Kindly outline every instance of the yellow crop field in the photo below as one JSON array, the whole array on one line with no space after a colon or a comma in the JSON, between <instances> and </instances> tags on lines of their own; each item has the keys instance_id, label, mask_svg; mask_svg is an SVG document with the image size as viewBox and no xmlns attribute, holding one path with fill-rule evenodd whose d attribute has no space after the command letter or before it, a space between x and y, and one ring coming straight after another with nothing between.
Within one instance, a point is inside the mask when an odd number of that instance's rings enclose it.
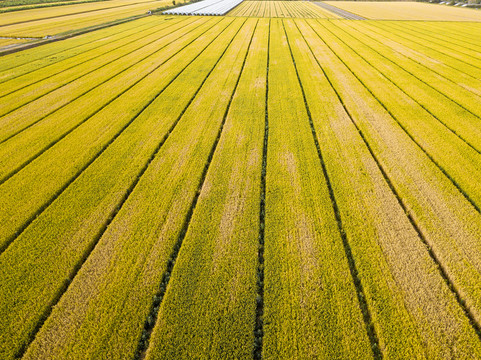
<instances>
[{"instance_id":1,"label":"yellow crop field","mask_svg":"<svg viewBox=\"0 0 481 360\"><path fill-rule=\"evenodd\" d=\"M257 17L263 17L274 18L278 17L283 18L338 18L340 17L317 6L312 3L304 1L280 1L271 0L267 1L244 1L238 6L228 13L228 16Z\"/></svg>"},{"instance_id":2,"label":"yellow crop field","mask_svg":"<svg viewBox=\"0 0 481 360\"><path fill-rule=\"evenodd\" d=\"M149 11L167 5L172 4L172 0L151 0L147 1L137 0L114 0L108 1L90 3L19 11L0 14L0 36L37 37L51 36L63 33L69 32L137 15L145 14Z\"/></svg>"},{"instance_id":3,"label":"yellow crop field","mask_svg":"<svg viewBox=\"0 0 481 360\"><path fill-rule=\"evenodd\" d=\"M110 1L97 2L80 4L75 4L68 6L60 6L48 9L44 8L20 11L13 12L2 14L0 18L0 25L5 25L14 24L22 22L38 20L88 12L122 7L140 4L150 3L153 0L112 0Z\"/></svg>"},{"instance_id":4,"label":"yellow crop field","mask_svg":"<svg viewBox=\"0 0 481 360\"><path fill-rule=\"evenodd\" d=\"M326 1L327 4L337 7L368 19L379 20L415 20L438 21L481 21L481 11L473 9L462 8L458 7L418 2L401 2L391 1L387 2L379 1Z\"/></svg>"},{"instance_id":5,"label":"yellow crop field","mask_svg":"<svg viewBox=\"0 0 481 360\"><path fill-rule=\"evenodd\" d=\"M0 360L73 359L149 359L481 359L481 53L481 22L449 21L369 20L304 1L244 1L225 16L151 15L0 57ZM75 4L95 7L88 13L62 14L62 6L53 8L59 15L48 19L44 10L24 22L2 26L27 34L43 34L116 17L136 6L150 6L151 2L120 6L121 0L95 4ZM379 17L387 5L379 4ZM443 6L420 4L438 10Z\"/></svg>"}]
</instances>

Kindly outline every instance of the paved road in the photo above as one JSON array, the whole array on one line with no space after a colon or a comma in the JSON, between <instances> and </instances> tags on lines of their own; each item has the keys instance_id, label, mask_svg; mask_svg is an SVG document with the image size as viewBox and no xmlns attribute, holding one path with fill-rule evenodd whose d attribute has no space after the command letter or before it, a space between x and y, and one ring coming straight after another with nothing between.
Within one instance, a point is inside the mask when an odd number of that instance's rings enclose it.
<instances>
[{"instance_id":1,"label":"paved road","mask_svg":"<svg viewBox=\"0 0 481 360\"><path fill-rule=\"evenodd\" d=\"M331 5L327 4L324 2L315 2L313 3L321 7L346 19L355 20L366 20L366 19L362 17L344 10Z\"/></svg>"}]
</instances>

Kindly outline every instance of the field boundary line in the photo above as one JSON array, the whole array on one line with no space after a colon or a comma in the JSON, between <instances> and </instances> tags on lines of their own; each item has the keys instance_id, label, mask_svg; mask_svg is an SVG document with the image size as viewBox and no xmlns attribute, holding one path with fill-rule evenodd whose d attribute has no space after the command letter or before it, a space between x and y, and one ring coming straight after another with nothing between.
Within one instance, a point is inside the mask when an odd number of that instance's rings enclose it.
<instances>
[{"instance_id":1,"label":"field boundary line","mask_svg":"<svg viewBox=\"0 0 481 360\"><path fill-rule=\"evenodd\" d=\"M44 39L38 42L24 44L14 47L0 50L0 57L10 54L33 48L50 43L60 41L71 38L88 33L98 30L111 27L153 15L147 13L120 19L109 22L84 28L67 34L60 35L56 35L51 38Z\"/></svg>"},{"instance_id":2,"label":"field boundary line","mask_svg":"<svg viewBox=\"0 0 481 360\"><path fill-rule=\"evenodd\" d=\"M307 112L312 135L315 144L322 169L322 173L325 178L335 217L338 228L342 241L349 267L352 279L356 289L356 293L365 325L366 331L370 341L374 359L378 360L384 358L380 348L379 341L369 309L362 283L359 275L348 239L343 226L341 215L336 199L334 191L327 169L320 145L318 139L316 130L313 122L312 117L305 93L298 71L296 62L292 50L289 38L285 29L284 20L282 23L292 61L295 69L297 78L301 89L305 106ZM305 43L307 43L301 31L298 29Z\"/></svg>"},{"instance_id":3,"label":"field boundary line","mask_svg":"<svg viewBox=\"0 0 481 360\"><path fill-rule=\"evenodd\" d=\"M45 93L34 98L1 115L0 116L1 118L35 101L48 94L90 74L95 71L101 69L106 66L129 55L145 46L147 46L171 34L167 34L163 36L137 48L127 53L124 53L117 58L113 58L104 64L91 70L65 83L61 84ZM90 61L94 61L101 56L108 55L110 52L118 50L125 46L129 45L138 41L142 41L144 38L139 38L128 42L92 58L76 64L70 67L57 72L54 76L58 75ZM36 84L53 76L47 76L5 94L0 96L1 99L25 88ZM171 26L175 26L177 24L182 23L183 18L180 22L170 24L164 28L157 31L162 31L167 29ZM155 31L145 36L153 36L156 31ZM105 81L107 81L116 76L114 75ZM6 140L0 140L0 144ZM149 57L149 54L142 59ZM84 94L82 95L76 97L73 101ZM151 55L157 52L155 50ZM7 80L9 81L15 79L15 78ZM24 73L20 76L26 75ZM87 90L85 93L91 90ZM135 64L139 62L138 60Z\"/></svg>"},{"instance_id":4,"label":"field boundary line","mask_svg":"<svg viewBox=\"0 0 481 360\"><path fill-rule=\"evenodd\" d=\"M455 297L476 333L481 340L481 328L470 311L465 302L449 277L448 273L436 255L433 249L414 218L410 213L407 206L398 192L384 168L372 149L362 130L361 130L348 109L337 90L334 86L327 74L319 63L317 58L314 54L309 44L308 45L311 53L316 61L324 76L327 80L343 107L346 113L358 132L380 171L384 179L400 205L409 221L417 233L419 237L439 271L446 284Z\"/></svg>"},{"instance_id":5,"label":"field boundary line","mask_svg":"<svg viewBox=\"0 0 481 360\"><path fill-rule=\"evenodd\" d=\"M265 236L265 219L266 197L266 181L267 165L268 145L269 127L268 106L269 84L270 51L271 25L271 19L269 19L267 53L265 104L264 131L260 185L259 218L258 252L257 275L257 280L256 284L257 288L254 335L253 359L258 360L262 359L264 329L263 325L264 305L264 258Z\"/></svg>"},{"instance_id":6,"label":"field boundary line","mask_svg":"<svg viewBox=\"0 0 481 360\"><path fill-rule=\"evenodd\" d=\"M339 41L361 58L368 64L376 71L397 88L405 95L412 100L435 119L440 123L448 130L456 136L461 140L468 146L477 153L481 154L481 151L479 150L467 140L450 127L443 121L440 119L429 110L410 95L390 78L375 66L363 56L361 55L343 40L341 39L330 30L323 26L323 27L339 40ZM419 78L407 70L401 67L394 62L360 40L356 39L362 44L366 46L380 56L385 59L392 63L397 67L409 74L417 80L438 93L447 99L452 103L458 106L472 115L481 120L481 117L480 117L463 106L450 98L440 91L436 89ZM336 27L351 37L353 36L349 34L342 29L338 27Z\"/></svg>"},{"instance_id":7,"label":"field boundary line","mask_svg":"<svg viewBox=\"0 0 481 360\"><path fill-rule=\"evenodd\" d=\"M9 173L0 179L0 186L45 152L87 121L93 116L101 111L111 103L128 91L134 86L171 59L197 39L195 38L177 52L140 78L121 92L116 95L106 103L99 108L88 115L76 125L60 136L53 140L42 149ZM117 76L128 70L132 67L157 53L167 46L173 43L182 37L189 34L191 32L188 32L173 40L164 46L158 49L153 53L126 68L111 78L98 85L81 95L82 96L93 90ZM76 98L30 124L3 141L0 142L0 144L12 138L43 120L48 116L56 112L79 98L80 96ZM201 34L202 35L218 23L217 22ZM204 24L205 24L212 19L208 19Z\"/></svg>"},{"instance_id":8,"label":"field boundary line","mask_svg":"<svg viewBox=\"0 0 481 360\"><path fill-rule=\"evenodd\" d=\"M308 24L318 36L330 50L343 64L348 70L359 82L371 95L383 108L398 125L406 134L423 152L433 163L451 182L456 188L473 207L477 212L481 213L481 209L470 197L442 166L426 151L422 145L417 142L411 134L407 131L406 127L402 125L398 119L385 105L379 98L375 96L371 90L366 85L347 65L330 46L326 43L315 29L309 24Z\"/></svg>"},{"instance_id":9,"label":"field boundary line","mask_svg":"<svg viewBox=\"0 0 481 360\"><path fill-rule=\"evenodd\" d=\"M48 200L29 218L21 225L14 235L7 239L5 244L0 250L0 256L8 247L47 207L72 183L79 177L81 173L89 167L113 142L114 139L120 135L121 132L127 128L134 119L133 119L123 128L122 128L118 134L114 135L115 138L110 140L107 144L105 144L99 152L90 160L75 174ZM208 31L217 24L223 20L219 20L213 25L181 49L180 48L179 52L196 40L206 32ZM172 80L173 81L184 71L186 67L190 65L205 49L205 47L193 60L182 69L180 71ZM224 28L206 47L220 35L230 24ZM122 95L118 95L113 101ZM178 52L171 57L171 58L179 53Z\"/></svg>"},{"instance_id":10,"label":"field boundary line","mask_svg":"<svg viewBox=\"0 0 481 360\"><path fill-rule=\"evenodd\" d=\"M70 285L97 245L105 232L125 203L145 172L172 132L183 114L176 120L163 138L135 178L121 199L88 247L80 260L75 266L68 279L66 279L63 285L56 294L53 300L42 315L39 321L29 336L29 339L19 351L16 355L17 359L23 357L28 348L31 344L56 305L67 291ZM184 71L191 64L204 52L206 48L220 36L233 22L231 22L211 40L197 56L193 59L141 109L137 113L101 150L94 158L74 175L55 196L40 212L32 217L32 221L45 209L68 187L75 181L78 176L94 162L138 117L144 111L162 94L165 89L175 81ZM196 94L195 93L184 110L184 112L194 99ZM30 225L29 223L22 231Z\"/></svg>"},{"instance_id":11,"label":"field boundary line","mask_svg":"<svg viewBox=\"0 0 481 360\"><path fill-rule=\"evenodd\" d=\"M143 332L139 340L138 346L133 358L135 360L141 360L145 358L150 342L150 338L156 324L159 310L170 280L172 272L174 268L177 257L181 249L183 241L187 233L194 212L205 182L209 168L221 137L230 107L242 75L250 48L257 26L259 20L257 20L250 39L237 80L226 107L220 126L204 167L202 173L196 192L185 218L177 240L174 245L170 256L168 260L167 267L162 276L159 288L155 295L150 308L149 314L144 322L144 327ZM241 30L244 26L248 19L246 18L232 38L192 98L188 105L193 101L195 97L202 88L209 75L213 72ZM183 116L183 112L179 119Z\"/></svg>"}]
</instances>

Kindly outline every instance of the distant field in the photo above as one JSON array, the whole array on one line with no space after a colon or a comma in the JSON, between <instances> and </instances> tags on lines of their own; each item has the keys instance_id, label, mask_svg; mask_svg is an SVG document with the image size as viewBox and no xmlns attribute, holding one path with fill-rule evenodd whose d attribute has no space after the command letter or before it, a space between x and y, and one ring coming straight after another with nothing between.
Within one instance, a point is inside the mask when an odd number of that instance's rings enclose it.
<instances>
[{"instance_id":1,"label":"distant field","mask_svg":"<svg viewBox=\"0 0 481 360\"><path fill-rule=\"evenodd\" d=\"M86 0L4 0L0 2L0 11L5 10L9 10L17 8L21 8L25 7L27 8L31 7L44 6L52 6L66 4L74 4L80 2L86 2ZM108 0L96 0L98 1L110 1ZM90 2L94 2L95 0L90 0Z\"/></svg>"},{"instance_id":2,"label":"distant field","mask_svg":"<svg viewBox=\"0 0 481 360\"><path fill-rule=\"evenodd\" d=\"M306 19L267 19L260 16L306 16L322 9L308 3L249 2L243 11L258 17L153 16L1 57L0 72L0 359L209 359L381 359L481 359L481 285L481 79L481 23Z\"/></svg>"},{"instance_id":3,"label":"distant field","mask_svg":"<svg viewBox=\"0 0 481 360\"><path fill-rule=\"evenodd\" d=\"M0 36L41 37L47 35L53 35L100 24L136 15L144 14L149 10L164 6L168 4L172 4L172 0L111 0L113 1L98 2L38 9L26 10L0 14Z\"/></svg>"},{"instance_id":4,"label":"distant field","mask_svg":"<svg viewBox=\"0 0 481 360\"><path fill-rule=\"evenodd\" d=\"M481 21L481 11L473 9L469 9L457 7L423 3L417 2L388 2L350 1L325 1L329 4L369 19L378 20L422 20L445 21Z\"/></svg>"},{"instance_id":5,"label":"distant field","mask_svg":"<svg viewBox=\"0 0 481 360\"><path fill-rule=\"evenodd\" d=\"M245 1L243 2L229 13L226 15L231 16L262 17L303 18L338 18L338 16L327 11L309 2L301 1Z\"/></svg>"}]
</instances>

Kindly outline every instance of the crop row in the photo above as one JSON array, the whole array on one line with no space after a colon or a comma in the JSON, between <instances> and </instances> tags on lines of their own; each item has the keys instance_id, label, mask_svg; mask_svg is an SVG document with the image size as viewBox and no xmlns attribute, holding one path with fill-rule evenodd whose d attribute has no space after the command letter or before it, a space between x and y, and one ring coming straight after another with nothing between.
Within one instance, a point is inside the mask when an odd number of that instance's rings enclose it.
<instances>
[{"instance_id":1,"label":"crop row","mask_svg":"<svg viewBox=\"0 0 481 360\"><path fill-rule=\"evenodd\" d=\"M42 69L48 70L54 66L58 66L59 61L64 63L56 69L60 72L66 71L75 66L80 65L86 61L90 60L98 55L95 50L99 51L106 46L113 46L121 44L122 39L134 39L135 31L137 27L142 30L154 27L160 24L158 21L152 21L152 18L144 18L134 26L130 23L126 23L118 26L113 34L112 28L106 29L99 31L93 32L77 37L70 42L56 42L45 45L40 48L25 50L16 54L16 61L4 61L0 70L0 83L5 83L16 78L23 77L23 83L17 85L17 87L8 86L2 87L1 97L5 95L36 82L43 80L45 76L39 77L38 74L43 73ZM25 76L36 72L37 76ZM10 59L7 54L4 59ZM112 38L112 45L108 44Z\"/></svg>"},{"instance_id":2,"label":"crop row","mask_svg":"<svg viewBox=\"0 0 481 360\"><path fill-rule=\"evenodd\" d=\"M386 60L378 56L375 50L365 46L356 48L352 36L348 39L354 43L348 45L341 35L332 32L327 35L332 36L333 44L345 62L351 63L367 64L362 70L358 67L350 66L363 80L366 75L362 74L368 72L372 74L365 82L375 95L384 101L391 113L398 118L413 138L449 175L471 202L479 209L481 204L481 190L473 179L481 177L481 144L479 140L479 116L467 111L442 93L434 90L432 86L421 81L393 63L387 64ZM395 105L396 101L402 101L408 109ZM447 145L451 149L448 154L444 149ZM381 89L389 90L389 94L383 93ZM324 27L329 31L329 24ZM373 72L367 69L375 69ZM408 64L407 70L411 69Z\"/></svg>"},{"instance_id":3,"label":"crop row","mask_svg":"<svg viewBox=\"0 0 481 360\"><path fill-rule=\"evenodd\" d=\"M118 75L85 93L81 93L79 99L64 106L33 123L23 131L1 144L1 151L8 153L8 157L2 158L2 182L6 181L55 145L83 125L95 122L100 126L101 122L96 122L96 118L102 118L106 107L113 107L122 95L128 96L129 90L143 81L153 81L151 74L168 61L180 50L189 45L197 35L195 31L198 24L193 23L186 26L182 35L175 31L162 39L164 42L163 46L154 47L152 55L145 58L138 59L133 57L134 62L132 66L124 68ZM205 18L199 26L210 26ZM75 117L70 116L73 110ZM94 97L96 101L90 101ZM137 106L141 106L140 102Z\"/></svg>"},{"instance_id":4,"label":"crop row","mask_svg":"<svg viewBox=\"0 0 481 360\"><path fill-rule=\"evenodd\" d=\"M350 265L343 244L323 167L314 140L308 111L305 106L303 95L290 54L288 43L281 20L272 20L270 36L269 85L268 109L269 127L269 142L267 152L265 239L264 338L263 358L370 358L370 345L351 274Z\"/></svg>"},{"instance_id":5,"label":"crop row","mask_svg":"<svg viewBox=\"0 0 481 360\"><path fill-rule=\"evenodd\" d=\"M425 82L425 86L432 87L446 97L440 102L449 104L453 101L476 116L481 116L479 101L481 94L481 90L477 90L481 85L481 80L474 77L469 68L454 67L449 65L444 62L436 61L436 58L414 52L406 46L395 40L395 34L389 37L387 33L382 34L367 26L358 23L353 26L362 34L360 40L371 48L389 60L403 66L405 70L409 72L411 80L415 76L414 83Z\"/></svg>"},{"instance_id":6,"label":"crop row","mask_svg":"<svg viewBox=\"0 0 481 360\"><path fill-rule=\"evenodd\" d=\"M440 184L422 196L418 194L401 194L426 239L441 259L449 276L463 295L474 317L479 320L479 286L474 285L479 281L479 245L475 239L480 239L479 220L479 212L473 207L471 198L476 199L478 189L475 185L477 168L479 161L472 160L471 165L466 165L473 150L467 146L454 134L446 130L442 124L423 109L412 102L410 106L399 107L400 98L406 103L410 102L403 94L391 87L387 79L375 82L370 79L379 79L378 71L368 66L361 67L363 63L357 58L350 58L338 43L336 53L366 87L378 100L415 144L436 165L438 173L447 175L449 182L444 185ZM434 196L444 200L433 207L422 201ZM400 190L409 188L409 191L420 191L414 186L407 186L408 181L394 185ZM426 186L435 176L426 176L424 183L416 182ZM444 194L448 188L457 195L454 203L454 194L448 197ZM457 167L457 161L463 161L469 170ZM453 260L458 256L466 259L465 265L459 266L461 260ZM459 187L465 184L471 192ZM475 151L470 157L480 156ZM432 207L428 217L425 212ZM435 195L435 188L440 194ZM446 176L440 176L446 181ZM393 177L394 184L397 177Z\"/></svg>"},{"instance_id":7,"label":"crop row","mask_svg":"<svg viewBox=\"0 0 481 360\"><path fill-rule=\"evenodd\" d=\"M141 29L143 35L133 34L127 37L122 37L118 40L114 39L100 48L84 53L82 57L76 56L66 61L62 61L7 81L3 84L5 90L0 92L0 99L7 104L1 111L2 125L14 132L20 131L12 124L18 124L28 111L37 115L28 119L29 124L69 103L79 97L79 93L85 93L113 77L123 70L146 58L157 51L165 36L176 30L183 28L186 22L173 21L175 22L163 22L152 27ZM4 132L0 138L2 142L11 132ZM42 107L35 101L41 98ZM14 112L21 107L23 112Z\"/></svg>"},{"instance_id":8,"label":"crop row","mask_svg":"<svg viewBox=\"0 0 481 360\"><path fill-rule=\"evenodd\" d=\"M152 334L151 346L147 354L147 359L184 358L247 358L251 355L254 342L254 312L256 292L256 277L259 207L259 195L261 175L265 104L264 100L268 26L268 21L247 20L241 52L229 51L212 75L224 77L234 63L236 70L232 77L238 76L239 61L244 61L229 105L224 115L225 123L216 149L210 162L196 206L191 219L164 298L160 307L157 323Z\"/></svg>"},{"instance_id":9,"label":"crop row","mask_svg":"<svg viewBox=\"0 0 481 360\"><path fill-rule=\"evenodd\" d=\"M8 189L24 183L25 189L34 188L29 199L24 198L17 214L16 226L27 230L2 254L1 261L17 263L21 270L10 272L1 279L6 283L1 287L13 296L4 298L1 309L10 309L2 320L2 333L2 351L6 351L4 357L11 357L29 337L44 313L49 311L50 303L54 304L63 283L72 274L85 254L92 250L100 231L113 213L135 177L151 154L152 150L170 129L169 122L165 118L165 131L159 129L157 135L145 144L146 135L131 143L134 151L138 147L139 154L120 151L117 161L131 159L126 170L119 172L118 162L112 161L116 148L108 152L110 145L119 144L132 127L139 113L166 87L179 75L179 71L186 67L204 51L208 42L213 41L230 22L208 21L185 39L180 39L172 51L174 56L167 60L170 51L163 55L166 62L151 73L92 117L82 126L47 151L36 161L0 187L10 195L1 197L7 201L21 195L21 188L14 192ZM25 277L25 292L20 291L22 275L31 266L44 270L30 273L36 279L32 282ZM8 327L9 322L19 314L29 313L20 328ZM24 252L24 246L32 248L24 262L18 262L18 251ZM5 216L15 209L5 201L0 208ZM157 124L148 123L144 129L148 134ZM54 257L37 256L35 248ZM69 199L68 212L62 204L65 197ZM77 197L79 193L89 194L92 198ZM51 259L64 259L65 263L57 263ZM99 187L95 190L88 190L94 183ZM63 169L62 174L54 170L59 167ZM111 167L117 177L107 171ZM3 234L3 242L10 236ZM51 277L49 264L54 270ZM101 164L100 172L95 164ZM38 292L41 288L43 301ZM38 244L38 239L43 239L42 244ZM66 256L58 255L65 251ZM37 230L44 234L38 236ZM29 210L28 202L33 206ZM12 306L17 303L18 308Z\"/></svg>"},{"instance_id":10,"label":"crop row","mask_svg":"<svg viewBox=\"0 0 481 360\"><path fill-rule=\"evenodd\" d=\"M358 263L361 281L364 285L368 304L383 354L388 357L409 357L414 356L445 357L451 350L445 339L442 328L457 329L464 334L458 338L468 352L478 353L480 348L470 349L469 342L477 343L476 335L457 303L455 294L450 293L449 285L445 284L442 275L436 271L438 264L432 259L423 242L424 234L418 232L418 225L410 220L409 213L404 213L407 208L396 189L401 185L412 184L409 180L400 176L392 179L384 168L385 158L379 159L376 149L371 146L367 135L355 136L362 128L360 122L374 126L385 126L394 121L372 95L350 71L366 67L359 62L344 62L349 58L345 52L339 57L332 47L335 42L319 23L299 21L299 27L316 58L347 110L352 123L343 126L338 123L325 124L318 122L331 132L339 128L339 152L348 151L344 158L335 152L334 139L325 142L329 144L326 148L327 154L333 152L332 159L338 161L330 167L326 154L327 170L332 172L333 189L337 196L341 217L345 225L344 229L352 248L354 260ZM385 148L395 145L394 132L382 141ZM364 165L354 163L352 168L346 169L350 161L363 159ZM308 102L311 107L319 107L314 100L317 87L313 87L312 103ZM360 178L355 178L356 169L362 169L359 174ZM378 80L375 86L382 88L382 82ZM471 207L470 216L478 216ZM305 70L306 74L313 74L315 70ZM351 135L344 133L351 127ZM358 146L350 143L356 139ZM360 184L358 196L355 190ZM370 225L366 225L366 219L370 219ZM393 318L400 319L399 323L394 322ZM357 147L359 152L352 156ZM433 332L435 328L441 334Z\"/></svg>"},{"instance_id":11,"label":"crop row","mask_svg":"<svg viewBox=\"0 0 481 360\"><path fill-rule=\"evenodd\" d=\"M54 18L36 19L28 20L29 15L26 16L24 22L8 24L0 26L0 35L5 36L42 37L49 35L55 35L109 22L137 15L145 14L152 9L171 3L167 0L161 1L143 2L135 4L91 11L87 10L83 12L74 14L67 14ZM0 18L16 17L23 15L24 11L0 14ZM99 3L89 3L84 5L94 6ZM24 12L37 12L37 9L33 10L27 10Z\"/></svg>"},{"instance_id":12,"label":"crop row","mask_svg":"<svg viewBox=\"0 0 481 360\"><path fill-rule=\"evenodd\" d=\"M146 170L133 191L101 238L98 244L39 333L26 354L26 358L36 358L45 353L50 357L61 358L67 356L77 358L93 357L101 350L106 357L117 358L134 352L138 343L155 294L160 286L160 276L166 268L175 243L183 231L185 220L192 211L193 200L203 183L206 165L216 145L223 127L223 119L239 76L254 23L242 27L244 21L238 20L231 23L192 65L193 72L198 72L198 66L215 68L185 111L174 129ZM228 68L229 76L218 81L217 71L224 73ZM158 103L167 113L171 110L164 99ZM191 83L192 77L188 76L182 80ZM52 331L57 341L51 342ZM90 337L91 333L97 334L94 340ZM212 108L212 101L219 106ZM224 20L224 26L229 23Z\"/></svg>"},{"instance_id":13,"label":"crop row","mask_svg":"<svg viewBox=\"0 0 481 360\"><path fill-rule=\"evenodd\" d=\"M456 23L451 22L447 23L435 23L427 22L420 25L419 30L430 31L434 36L440 37L435 33L441 28L447 29L452 32L446 33L445 39L458 40L462 40L465 42L477 43L479 45L481 41L476 35L476 30L481 24L475 23L466 23L463 27L459 27ZM408 22L406 25L409 26Z\"/></svg>"},{"instance_id":14,"label":"crop row","mask_svg":"<svg viewBox=\"0 0 481 360\"><path fill-rule=\"evenodd\" d=\"M318 7L308 2L292 1L244 1L237 7L228 14L228 16L264 17L273 18L280 17L284 17L288 18L292 17L305 18L336 18L339 17Z\"/></svg>"},{"instance_id":15,"label":"crop row","mask_svg":"<svg viewBox=\"0 0 481 360\"><path fill-rule=\"evenodd\" d=\"M419 62L425 61L433 71L439 72L442 74L451 73L455 81L461 86L466 88L479 96L481 93L478 87L481 76L481 67L475 64L471 64L470 59L459 54L453 51L445 51L442 45L436 44L432 42L420 41L417 36L409 35L401 29L393 28L386 23L384 27L374 26L379 24L371 24L369 30L381 37L385 37L389 34L388 41L392 42L394 46L399 46L413 49L407 54L411 57L414 57Z\"/></svg>"},{"instance_id":16,"label":"crop row","mask_svg":"<svg viewBox=\"0 0 481 360\"><path fill-rule=\"evenodd\" d=\"M201 23L184 22L172 25L168 23L156 28L158 34L150 34L146 30L146 39L140 38L131 45L127 44L119 50L117 58L109 59L109 53L94 58L85 65L76 66L68 71L61 71L50 79L43 80L43 71L37 74L40 80L15 92L4 97L3 99L12 99L11 111L2 117L1 138L1 147L8 148L10 144L18 144L22 138L29 137L36 132L36 128L44 126L52 119L65 118L70 111L78 109L77 103L83 101L89 105L82 108L85 113L96 111L113 99L116 95L129 87L132 83L140 78L147 76L151 67L156 65L152 61L163 50L177 40L176 33L180 39ZM103 95L96 98L95 104L89 101L93 93L99 92ZM42 140L51 140L63 132L52 132L51 137L47 137ZM11 95L17 95L25 105L19 107L16 97ZM21 164L23 159L27 159L29 155L27 151L17 163ZM34 152L36 144L32 143L22 150L26 150L30 147ZM131 69L137 69L137 77L132 77ZM105 91L115 85L118 92ZM65 85L54 81L66 79ZM70 122L64 121L65 125L69 126ZM121 50L128 50L124 55ZM39 97L37 93L45 95ZM58 67L54 66L54 72ZM41 86L38 91L37 85Z\"/></svg>"},{"instance_id":17,"label":"crop row","mask_svg":"<svg viewBox=\"0 0 481 360\"><path fill-rule=\"evenodd\" d=\"M80 54L85 51L101 46L113 35L132 34L137 26L142 28L149 23L153 26L157 23L156 17L148 17L132 22L127 22L117 26L103 29L77 36L66 41L48 43L40 47L19 52L14 55L7 55L3 57L4 61L0 64L0 83L16 77L49 65ZM12 56L15 56L15 61L11 61Z\"/></svg>"},{"instance_id":18,"label":"crop row","mask_svg":"<svg viewBox=\"0 0 481 360\"><path fill-rule=\"evenodd\" d=\"M140 37L129 28L97 48L80 39L67 40L64 46L49 45L31 66L7 56L4 69L18 69L15 76L5 81L16 95L2 94L12 116L23 111L31 116L45 106L46 110L36 118L20 117L5 128L1 145L0 228L0 356L5 359L120 358L253 358L316 358L481 358L479 331L481 308L481 216L477 180L480 174L475 122L479 115L476 92L468 90L477 83L465 68L455 69L451 62L465 63L478 44L467 34L445 54L440 54L441 40L430 42L423 52L411 48L423 42L415 26L389 23L329 21L310 19L181 18L167 21L160 17L158 25L141 19ZM71 94L67 101L56 108L53 100ZM58 53L61 58L50 65L48 59ZM426 59L436 65L431 68L422 64Z\"/></svg>"},{"instance_id":19,"label":"crop row","mask_svg":"<svg viewBox=\"0 0 481 360\"><path fill-rule=\"evenodd\" d=\"M36 9L28 11L23 11L13 12L2 15L2 26L32 21L36 20L49 19L70 15L74 15L89 12L91 13L96 11L114 8L120 8L133 5L152 2L152 0L112 0L107 3L103 2L99 2L76 4L69 6L40 9Z\"/></svg>"}]
</instances>

